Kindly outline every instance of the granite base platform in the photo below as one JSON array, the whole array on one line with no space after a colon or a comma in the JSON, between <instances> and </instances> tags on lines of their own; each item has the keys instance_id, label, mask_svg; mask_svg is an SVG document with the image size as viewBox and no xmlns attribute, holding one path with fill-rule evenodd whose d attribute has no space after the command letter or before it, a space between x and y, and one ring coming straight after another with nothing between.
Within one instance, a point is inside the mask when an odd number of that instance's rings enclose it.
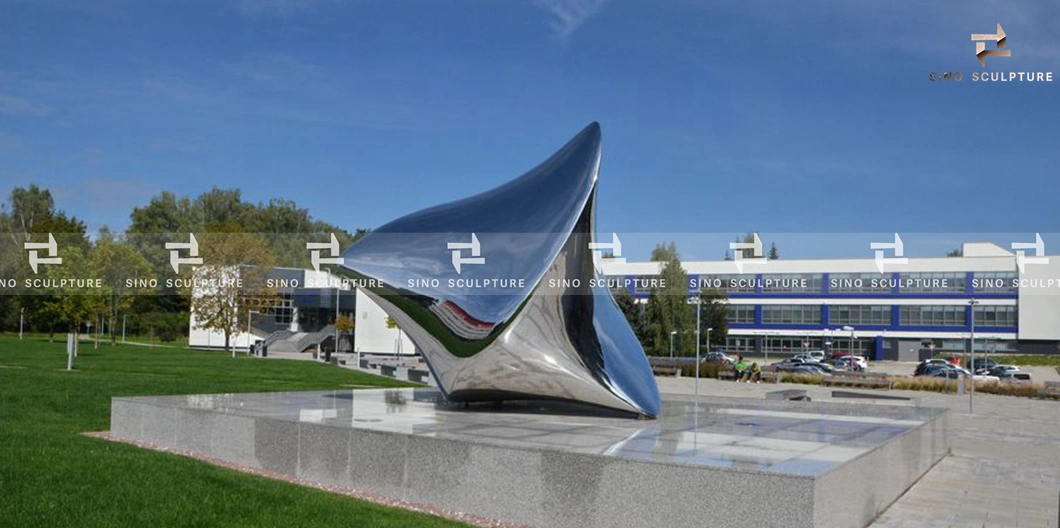
<instances>
[{"instance_id":1,"label":"granite base platform","mask_svg":"<svg viewBox=\"0 0 1060 528\"><path fill-rule=\"evenodd\" d=\"M285 474L331 486L343 486L384 497L518 524L565 528L665 526L852 528L866 526L948 452L946 411L932 408L714 398L665 397L659 420L638 420L576 405L551 402L513 402L465 406L445 402L435 388L411 389L113 398L110 435L117 439L145 442L241 465Z\"/></svg>"}]
</instances>

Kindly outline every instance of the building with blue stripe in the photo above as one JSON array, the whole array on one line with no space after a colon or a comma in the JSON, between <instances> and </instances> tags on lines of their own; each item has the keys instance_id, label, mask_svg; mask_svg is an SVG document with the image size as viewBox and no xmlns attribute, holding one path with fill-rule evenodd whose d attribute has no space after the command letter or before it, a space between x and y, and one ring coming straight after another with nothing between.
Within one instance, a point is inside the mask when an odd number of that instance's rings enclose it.
<instances>
[{"instance_id":1,"label":"building with blue stripe","mask_svg":"<svg viewBox=\"0 0 1060 528\"><path fill-rule=\"evenodd\" d=\"M702 261L681 263L688 275L690 295L703 288L724 290L729 304L727 350L734 353L785 354L807 349L858 353L874 359L916 360L925 353L966 352L974 321L976 352L1060 353L1060 256L1025 266L1021 273L1014 254L991 243L966 243L961 257L935 258L910 258L903 264L886 264L882 274L875 259L743 260L740 271L734 261ZM616 289L624 289L640 300L646 300L661 271L661 262L625 262L603 259L603 270Z\"/></svg>"}]
</instances>

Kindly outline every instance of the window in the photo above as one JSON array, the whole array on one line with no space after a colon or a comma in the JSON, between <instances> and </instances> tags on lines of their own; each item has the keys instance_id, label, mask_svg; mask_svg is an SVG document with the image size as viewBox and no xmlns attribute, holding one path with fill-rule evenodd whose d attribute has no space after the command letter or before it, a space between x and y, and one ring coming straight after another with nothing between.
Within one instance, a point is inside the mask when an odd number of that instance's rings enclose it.
<instances>
[{"instance_id":1,"label":"window","mask_svg":"<svg viewBox=\"0 0 1060 528\"><path fill-rule=\"evenodd\" d=\"M726 340L726 353L731 354L746 354L754 352L754 338L747 336L728 336Z\"/></svg>"},{"instance_id":2,"label":"window","mask_svg":"<svg viewBox=\"0 0 1060 528\"><path fill-rule=\"evenodd\" d=\"M900 308L900 324L904 326L964 326L966 323L965 306L931 306L905 305Z\"/></svg>"},{"instance_id":3,"label":"window","mask_svg":"<svg viewBox=\"0 0 1060 528\"><path fill-rule=\"evenodd\" d=\"M728 274L724 275L700 275L700 284L713 287L713 289L721 289L730 294L735 293L755 293L756 289L756 276L752 274L745 275L733 274Z\"/></svg>"},{"instance_id":4,"label":"window","mask_svg":"<svg viewBox=\"0 0 1060 528\"><path fill-rule=\"evenodd\" d=\"M822 274L763 274L761 280L763 289L763 293L819 293L822 289Z\"/></svg>"},{"instance_id":5,"label":"window","mask_svg":"<svg viewBox=\"0 0 1060 528\"><path fill-rule=\"evenodd\" d=\"M633 277L634 291L635 294L650 294L653 288L659 285L659 281L662 279L652 276L646 276L642 277Z\"/></svg>"},{"instance_id":6,"label":"window","mask_svg":"<svg viewBox=\"0 0 1060 528\"><path fill-rule=\"evenodd\" d=\"M835 305L829 307L829 324L852 325L888 325L892 324L892 315L891 306L869 305Z\"/></svg>"},{"instance_id":7,"label":"window","mask_svg":"<svg viewBox=\"0 0 1060 528\"><path fill-rule=\"evenodd\" d=\"M974 319L976 326L995 327L1012 327L1017 326L1018 320L1017 306L984 306L980 305L974 307Z\"/></svg>"},{"instance_id":8,"label":"window","mask_svg":"<svg viewBox=\"0 0 1060 528\"><path fill-rule=\"evenodd\" d=\"M282 293L277 295L272 306L262 311L273 314L276 323L281 324L291 324L293 317L293 293Z\"/></svg>"},{"instance_id":9,"label":"window","mask_svg":"<svg viewBox=\"0 0 1060 528\"><path fill-rule=\"evenodd\" d=\"M838 274L831 274L829 278L829 289L830 293L889 293L891 285L889 280L879 274L865 273L842 273Z\"/></svg>"},{"instance_id":10,"label":"window","mask_svg":"<svg viewBox=\"0 0 1060 528\"><path fill-rule=\"evenodd\" d=\"M780 325L787 324L821 324L821 306L817 305L765 305L762 310L762 324L769 324Z\"/></svg>"},{"instance_id":11,"label":"window","mask_svg":"<svg viewBox=\"0 0 1060 528\"><path fill-rule=\"evenodd\" d=\"M755 305L736 305L730 304L728 308L728 313L727 322L731 324L755 324Z\"/></svg>"},{"instance_id":12,"label":"window","mask_svg":"<svg viewBox=\"0 0 1060 528\"><path fill-rule=\"evenodd\" d=\"M819 337L782 337L762 336L762 343L763 349L772 353L798 353L807 350L822 350L823 340ZM803 343L807 344L803 348Z\"/></svg>"},{"instance_id":13,"label":"window","mask_svg":"<svg viewBox=\"0 0 1060 528\"><path fill-rule=\"evenodd\" d=\"M1016 285L1016 280L1018 276L1016 272L975 272L973 279L973 288L976 293L1017 293L1018 289Z\"/></svg>"},{"instance_id":14,"label":"window","mask_svg":"<svg viewBox=\"0 0 1060 528\"><path fill-rule=\"evenodd\" d=\"M899 287L901 293L964 293L966 289L967 277L965 273L956 272L948 273L903 273L899 275Z\"/></svg>"}]
</instances>

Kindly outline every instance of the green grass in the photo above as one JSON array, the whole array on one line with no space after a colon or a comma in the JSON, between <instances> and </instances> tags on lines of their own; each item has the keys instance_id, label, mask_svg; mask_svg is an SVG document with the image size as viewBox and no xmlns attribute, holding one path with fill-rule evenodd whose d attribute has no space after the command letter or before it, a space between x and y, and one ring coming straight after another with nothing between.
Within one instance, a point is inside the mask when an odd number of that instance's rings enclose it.
<instances>
[{"instance_id":1,"label":"green grass","mask_svg":"<svg viewBox=\"0 0 1060 528\"><path fill-rule=\"evenodd\" d=\"M436 527L465 525L421 514L380 506L330 493L216 467L200 461L85 436L82 432L108 429L111 396L333 389L367 386L402 386L396 381L311 362L253 359L242 356L234 360L223 353L106 345L95 351L84 342L73 372L65 371L65 343L49 343L45 337L18 341L17 336L0 336L0 526L55 527L142 526L295 526Z\"/></svg>"}]
</instances>

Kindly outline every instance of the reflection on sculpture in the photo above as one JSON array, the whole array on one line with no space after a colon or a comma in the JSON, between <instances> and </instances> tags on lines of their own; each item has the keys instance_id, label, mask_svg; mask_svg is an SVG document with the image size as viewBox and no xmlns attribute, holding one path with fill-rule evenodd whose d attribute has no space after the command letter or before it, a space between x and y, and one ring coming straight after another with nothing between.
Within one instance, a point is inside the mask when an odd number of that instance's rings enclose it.
<instances>
[{"instance_id":1,"label":"reflection on sculpture","mask_svg":"<svg viewBox=\"0 0 1060 528\"><path fill-rule=\"evenodd\" d=\"M595 200L601 143L600 126L593 122L545 162L520 177L485 193L416 212L384 225L358 241L343 254L345 273L369 285L363 291L385 310L414 341L446 396L456 401L550 398L576 401L651 416L659 414L659 393L643 350L593 264L589 243L594 242Z\"/></svg>"}]
</instances>

